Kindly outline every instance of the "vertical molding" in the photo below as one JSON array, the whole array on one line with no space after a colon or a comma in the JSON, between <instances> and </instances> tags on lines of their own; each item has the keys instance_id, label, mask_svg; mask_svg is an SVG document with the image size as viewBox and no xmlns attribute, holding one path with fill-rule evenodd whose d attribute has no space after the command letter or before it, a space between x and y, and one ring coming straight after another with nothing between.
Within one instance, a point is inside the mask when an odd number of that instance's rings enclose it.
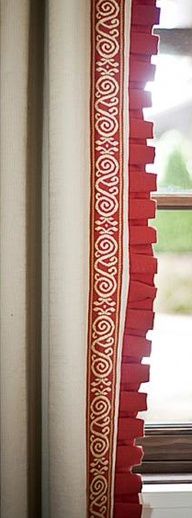
<instances>
[{"instance_id":1,"label":"vertical molding","mask_svg":"<svg viewBox=\"0 0 192 518\"><path fill-rule=\"evenodd\" d=\"M44 73L44 35L45 13L45 1L31 0L30 5L29 57L28 90L27 148L26 181L26 201L27 213L26 232L27 254L26 277L27 309L27 379L28 401L28 518L41 518L41 412L42 408L41 399L41 236L41 226L42 220L41 207L42 185L42 155L43 133L43 105Z\"/></svg>"},{"instance_id":2,"label":"vertical molding","mask_svg":"<svg viewBox=\"0 0 192 518\"><path fill-rule=\"evenodd\" d=\"M50 487L50 518L85 518L86 514L86 421L85 417L86 401L86 368L89 256L89 174L90 170L89 147L89 92L90 70L89 66L90 54L90 0L49 0L49 119L50 209L50 224L49 228L50 250L50 277L49 281L50 313L49 317L50 339L49 400Z\"/></svg>"},{"instance_id":3,"label":"vertical molding","mask_svg":"<svg viewBox=\"0 0 192 518\"><path fill-rule=\"evenodd\" d=\"M0 78L1 86L0 110L1 114L1 146L0 155L1 185L0 194L1 200L0 227L0 250L1 268L0 273L1 289L1 321L0 352L1 356L0 367L1 378L0 382L1 412L1 494L0 515L4 518L27 518L27 398L26 375L26 166L27 144L27 94L29 15L29 0L1 0L1 74Z\"/></svg>"},{"instance_id":4,"label":"vertical molding","mask_svg":"<svg viewBox=\"0 0 192 518\"><path fill-rule=\"evenodd\" d=\"M43 152L42 175L42 392L42 478L42 518L49 518L50 514L50 500L49 471L49 317L50 313L49 306L49 223L49 201L50 197L49 180L49 79L48 73L49 69L49 62L48 43L49 39L48 28L48 3L46 3L45 14L45 39L44 62L44 78L43 135Z\"/></svg>"}]
</instances>

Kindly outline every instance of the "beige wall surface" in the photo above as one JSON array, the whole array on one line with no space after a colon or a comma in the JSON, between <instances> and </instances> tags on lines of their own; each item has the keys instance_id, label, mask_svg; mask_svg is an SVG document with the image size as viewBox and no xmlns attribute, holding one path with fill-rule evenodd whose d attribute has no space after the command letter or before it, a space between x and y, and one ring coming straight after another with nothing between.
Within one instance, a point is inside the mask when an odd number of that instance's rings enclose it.
<instances>
[{"instance_id":1,"label":"beige wall surface","mask_svg":"<svg viewBox=\"0 0 192 518\"><path fill-rule=\"evenodd\" d=\"M0 104L1 118L0 167L1 171L0 218L0 255L1 259L0 276L1 283L0 290L1 301L0 364L1 423L0 427L1 443L1 496L0 513L2 518L27 518L27 431L26 398L26 299L26 241L25 236L26 214L26 172L27 108L28 43L28 0L1 0L1 70L0 79L1 95Z\"/></svg>"}]
</instances>

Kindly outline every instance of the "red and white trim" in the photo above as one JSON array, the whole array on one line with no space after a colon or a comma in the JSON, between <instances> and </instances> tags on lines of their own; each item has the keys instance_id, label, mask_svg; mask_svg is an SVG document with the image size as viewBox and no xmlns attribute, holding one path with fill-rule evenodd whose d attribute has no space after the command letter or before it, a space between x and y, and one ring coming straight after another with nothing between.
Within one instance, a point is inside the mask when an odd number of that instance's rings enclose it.
<instances>
[{"instance_id":1,"label":"red and white trim","mask_svg":"<svg viewBox=\"0 0 192 518\"><path fill-rule=\"evenodd\" d=\"M91 63L92 81L91 104L91 183L90 286L88 357L87 413L88 511L90 517L100 516L111 517L111 494L114 466L114 440L117 373L122 286L123 256L123 203L124 133L123 119L124 109L124 2L115 0L109 1L99 0L92 3L92 50Z\"/></svg>"},{"instance_id":2,"label":"red and white trim","mask_svg":"<svg viewBox=\"0 0 192 518\"><path fill-rule=\"evenodd\" d=\"M154 68L150 61L151 54L157 52L157 38L151 35L152 25L158 22L159 12L153 0L92 0L91 27L92 32L91 49L91 194L90 221L90 277L87 376L87 506L89 518L99 517L104 518L138 518L142 515L138 495L141 490L141 482L139 477L131 473L132 466L141 462L142 452L134 443L135 438L143 434L143 421L136 418L138 411L146 408L146 396L138 392L141 383L148 381L149 367L141 364L142 357L150 354L150 344L146 339L146 334L153 324L153 301L156 291L153 280L156 269L151 243L155 241L155 232L148 227L148 218L154 217L155 209L154 204L150 199L150 191L155 189L155 176L145 173L145 165L154 160L154 149L147 146L147 138L152 138L152 125L143 120L143 108L150 105L150 95L142 90L146 82L154 76Z\"/></svg>"}]
</instances>

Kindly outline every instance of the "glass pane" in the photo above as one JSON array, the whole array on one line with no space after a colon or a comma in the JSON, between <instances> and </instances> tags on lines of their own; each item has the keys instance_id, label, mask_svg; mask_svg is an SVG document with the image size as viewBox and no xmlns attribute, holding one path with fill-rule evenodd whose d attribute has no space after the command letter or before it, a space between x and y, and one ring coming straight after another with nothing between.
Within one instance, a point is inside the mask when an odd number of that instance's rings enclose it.
<instances>
[{"instance_id":1,"label":"glass pane","mask_svg":"<svg viewBox=\"0 0 192 518\"><path fill-rule=\"evenodd\" d=\"M149 409L145 417L147 423L192 423L192 294L192 211L158 211L157 219L155 225L158 231L158 243L155 248L158 259L158 274L155 281L158 288L158 294L155 305L156 315L154 330L148 334L153 341L153 346L151 360L151 380L147 388L149 394L148 401Z\"/></svg>"},{"instance_id":2,"label":"glass pane","mask_svg":"<svg viewBox=\"0 0 192 518\"><path fill-rule=\"evenodd\" d=\"M155 121L155 134L156 154L155 169L158 173L158 193L192 193L192 146L191 146L192 134L192 33L191 29L192 25L192 2L183 4L183 2L162 0L161 4L160 37L160 54L156 57L152 58L156 65L156 74L155 81L147 83L146 89L152 91L152 100L153 104L152 109L145 110L145 115L147 119ZM149 165L148 170L152 167Z\"/></svg>"},{"instance_id":3,"label":"glass pane","mask_svg":"<svg viewBox=\"0 0 192 518\"><path fill-rule=\"evenodd\" d=\"M161 19L160 21L162 26L166 28L174 28L172 27L178 28L183 27L187 28L192 26L192 4L191 0L157 0L157 4L161 9Z\"/></svg>"}]
</instances>

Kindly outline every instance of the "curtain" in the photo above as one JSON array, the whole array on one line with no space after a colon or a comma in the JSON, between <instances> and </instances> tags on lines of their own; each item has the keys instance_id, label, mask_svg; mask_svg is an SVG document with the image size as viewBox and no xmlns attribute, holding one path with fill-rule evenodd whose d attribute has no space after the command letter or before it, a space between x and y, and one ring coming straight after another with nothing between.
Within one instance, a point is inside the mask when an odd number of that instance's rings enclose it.
<instances>
[{"instance_id":1,"label":"curtain","mask_svg":"<svg viewBox=\"0 0 192 518\"><path fill-rule=\"evenodd\" d=\"M159 10L153 0L18 0L1 0L1 220L1 513L2 518L94 518L140 518L142 511L139 494L142 488L141 477L132 473L132 468L142 460L142 450L135 445L135 439L143 435L143 421L137 417L139 411L146 409L146 395L139 391L140 385L149 379L149 367L142 364L142 358L150 355L151 345L146 338L147 331L153 327L154 274L157 267L152 248L157 235L147 222L155 215L154 202L150 200L150 192L156 189L156 176L145 172L145 165L154 161L154 148L146 145L153 136L153 125L143 119L143 108L151 105L150 93L144 91L145 83L153 79L155 70L150 55L157 53L158 40L152 33L152 26L158 23Z\"/></svg>"}]
</instances>

